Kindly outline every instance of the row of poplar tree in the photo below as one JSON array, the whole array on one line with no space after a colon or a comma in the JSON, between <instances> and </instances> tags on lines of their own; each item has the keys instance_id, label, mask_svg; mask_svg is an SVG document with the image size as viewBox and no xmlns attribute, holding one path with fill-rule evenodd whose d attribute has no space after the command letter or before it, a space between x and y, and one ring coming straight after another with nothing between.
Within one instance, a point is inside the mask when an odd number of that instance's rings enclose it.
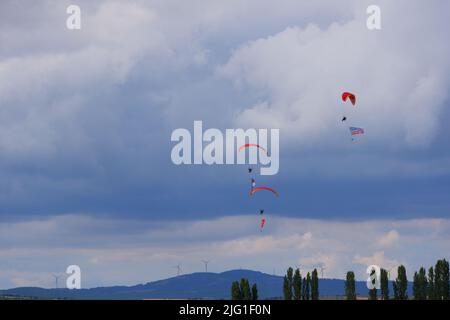
<instances>
[{"instance_id":1,"label":"row of poplar tree","mask_svg":"<svg viewBox=\"0 0 450 320\"><path fill-rule=\"evenodd\" d=\"M258 300L258 291L256 283L251 286L251 289L248 279L243 278L239 281L241 282L235 281L233 282L231 288L231 299L234 300Z\"/></svg>"},{"instance_id":2,"label":"row of poplar tree","mask_svg":"<svg viewBox=\"0 0 450 320\"><path fill-rule=\"evenodd\" d=\"M294 270L290 267L284 277L283 282L283 296L285 300L319 300L319 282L317 269L314 269L310 275L309 271L306 276L307 277L302 278L299 269Z\"/></svg>"},{"instance_id":3,"label":"row of poplar tree","mask_svg":"<svg viewBox=\"0 0 450 320\"><path fill-rule=\"evenodd\" d=\"M450 300L449 271L449 262L444 259L437 261L436 266L428 268L428 276L424 267L422 267L414 273L413 282L413 299L420 300ZM397 278L392 282L393 286L393 299L400 300L408 300L408 281L405 267L402 265L397 268ZM355 279L354 271L347 272L345 287L345 295L347 300L356 300ZM380 284L381 300L387 300L391 298L389 290L389 274L385 269L381 269ZM369 291L369 299L374 300L378 299L378 290L375 288Z\"/></svg>"},{"instance_id":4,"label":"row of poplar tree","mask_svg":"<svg viewBox=\"0 0 450 320\"><path fill-rule=\"evenodd\" d=\"M422 267L414 273L413 282L413 299L420 300L450 300L450 283L449 262L444 259L437 261L436 266L428 268L428 275L424 267ZM302 278L299 269L288 268L283 280L283 298L286 300L319 300L319 282L317 269L314 269L311 274L308 271L306 277ZM392 297L389 288L389 274L387 270L381 268L380 281L380 299L387 300L392 298L396 300L408 300L408 282L406 269L402 264L397 268L397 277L392 283L393 293ZM250 287L249 281L243 277L240 282L236 281L232 283L231 292L231 296L233 300L258 300L258 291L256 283ZM345 296L347 300L356 300L356 296L355 275L353 271L349 271L346 276L345 287ZM378 300L378 289L371 289L368 295L370 300Z\"/></svg>"},{"instance_id":5,"label":"row of poplar tree","mask_svg":"<svg viewBox=\"0 0 450 320\"><path fill-rule=\"evenodd\" d=\"M283 287L284 300L319 300L319 284L318 273L316 269L310 274L309 271L304 279L302 279L299 269L293 270L292 268L288 268L286 275L284 276ZM240 282L236 281L233 282L231 288L231 300L258 300L258 291L256 283L250 287L248 279L242 278Z\"/></svg>"}]
</instances>

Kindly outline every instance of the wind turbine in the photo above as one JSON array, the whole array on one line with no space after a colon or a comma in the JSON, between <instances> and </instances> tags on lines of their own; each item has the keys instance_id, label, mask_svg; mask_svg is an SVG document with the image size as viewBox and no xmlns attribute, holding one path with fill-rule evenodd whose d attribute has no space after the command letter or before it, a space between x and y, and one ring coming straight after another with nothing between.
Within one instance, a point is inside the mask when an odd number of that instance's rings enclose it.
<instances>
[{"instance_id":1,"label":"wind turbine","mask_svg":"<svg viewBox=\"0 0 450 320\"><path fill-rule=\"evenodd\" d=\"M319 267L321 271L321 278L323 279L324 278L323 273L323 272L326 268L326 267L322 265L322 266Z\"/></svg>"},{"instance_id":2,"label":"wind turbine","mask_svg":"<svg viewBox=\"0 0 450 320\"><path fill-rule=\"evenodd\" d=\"M177 270L177 276L179 276L182 272L181 263L179 263L179 264L173 267L174 268L178 269Z\"/></svg>"},{"instance_id":3,"label":"wind turbine","mask_svg":"<svg viewBox=\"0 0 450 320\"><path fill-rule=\"evenodd\" d=\"M208 263L211 261L209 260L202 260L202 261L205 265L205 271L207 274L208 270Z\"/></svg>"},{"instance_id":4,"label":"wind turbine","mask_svg":"<svg viewBox=\"0 0 450 320\"><path fill-rule=\"evenodd\" d=\"M55 279L55 288L58 289L58 279L61 277L56 274L52 274L52 275Z\"/></svg>"},{"instance_id":5,"label":"wind turbine","mask_svg":"<svg viewBox=\"0 0 450 320\"><path fill-rule=\"evenodd\" d=\"M324 264L325 263L319 263L312 266L312 267L316 269L319 268L321 272L321 278L323 278L323 272L326 268Z\"/></svg>"}]
</instances>

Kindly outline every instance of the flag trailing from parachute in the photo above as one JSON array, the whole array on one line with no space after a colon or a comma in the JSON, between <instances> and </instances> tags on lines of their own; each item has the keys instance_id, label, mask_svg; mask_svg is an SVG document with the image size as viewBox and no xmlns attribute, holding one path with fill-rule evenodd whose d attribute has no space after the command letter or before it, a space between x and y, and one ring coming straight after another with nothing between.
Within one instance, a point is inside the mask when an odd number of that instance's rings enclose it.
<instances>
[{"instance_id":1,"label":"flag trailing from parachute","mask_svg":"<svg viewBox=\"0 0 450 320\"><path fill-rule=\"evenodd\" d=\"M349 127L350 132L352 136L355 135L364 134L365 132L363 128L353 127Z\"/></svg>"}]
</instances>

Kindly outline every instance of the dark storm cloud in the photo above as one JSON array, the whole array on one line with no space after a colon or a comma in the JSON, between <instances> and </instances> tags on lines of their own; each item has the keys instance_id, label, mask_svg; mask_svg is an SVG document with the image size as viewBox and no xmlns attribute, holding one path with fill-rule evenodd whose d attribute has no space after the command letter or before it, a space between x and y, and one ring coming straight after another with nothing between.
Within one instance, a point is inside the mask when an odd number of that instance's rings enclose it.
<instances>
[{"instance_id":1,"label":"dark storm cloud","mask_svg":"<svg viewBox=\"0 0 450 320\"><path fill-rule=\"evenodd\" d=\"M364 7L349 1L347 6L319 2L313 5L287 1L262 19L258 12L267 12L271 2L254 1L242 6L231 6L211 1L209 13L200 15L198 9L206 5L200 1L180 4L179 10L170 10L172 2L137 2L130 4L113 1L81 2L83 19L82 30L71 32L65 29L65 9L68 2L45 2L29 4L6 1L1 4L1 32L0 63L0 161L1 219L13 219L75 212L145 218L185 219L247 213L257 210L247 198L248 179L245 166L205 167L174 166L170 160L170 132L179 127L191 129L193 120L203 120L206 127L231 128L244 123L253 110L260 110L251 121L263 126L287 116L299 106L289 100L301 85L277 81L282 60L294 79L297 74L311 78L306 69L291 67L289 52L298 48L293 36L315 31L323 46L335 43L343 35L364 33ZM329 133L312 137L308 144L304 134L292 139L303 124L277 123L281 130L281 164L279 176L257 180L276 186L282 194L281 201L261 200L280 214L321 217L400 216L446 216L450 156L447 150L448 129L441 125L448 116L448 106L431 99L430 112L433 131L430 139L429 126L423 128L425 145L417 149L405 147L405 139L379 130L392 111L387 103L377 114L378 124L368 120L374 128L371 143L350 146L346 136ZM393 57L388 63L402 60L406 43L390 44L396 33L385 40L379 38L381 48L385 42ZM307 112L306 128L316 123L318 128L332 117L317 107L319 114ZM440 41L442 22L433 24L422 32L433 41ZM396 6L385 5L387 18L412 19L397 13L404 3ZM431 78L430 86L447 89L448 78ZM428 9L422 18L426 20L441 20L437 10ZM248 87L240 88L233 86L238 79L248 81ZM251 70L267 70L262 81ZM414 127L415 116L407 120L407 128ZM308 64L308 51L298 62ZM415 133L410 130L408 143L414 142ZM245 56L246 48L255 52L250 58ZM356 72L354 82L361 82L360 74ZM266 110L262 101L274 104ZM448 68L448 62L442 60L441 67ZM311 22L318 26L317 30L308 26ZM432 65L424 65L424 69L434 70ZM364 115L371 119L371 111ZM417 7L408 8L417 13ZM323 82L318 74L317 83Z\"/></svg>"}]
</instances>

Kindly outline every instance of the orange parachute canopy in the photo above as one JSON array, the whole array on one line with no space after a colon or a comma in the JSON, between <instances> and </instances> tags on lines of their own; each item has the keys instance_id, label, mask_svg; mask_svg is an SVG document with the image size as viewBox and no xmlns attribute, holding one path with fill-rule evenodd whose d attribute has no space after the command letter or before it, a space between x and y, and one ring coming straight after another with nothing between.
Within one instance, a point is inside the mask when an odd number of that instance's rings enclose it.
<instances>
[{"instance_id":1,"label":"orange parachute canopy","mask_svg":"<svg viewBox=\"0 0 450 320\"><path fill-rule=\"evenodd\" d=\"M352 105L355 105L356 101L356 96L353 94L349 92L344 92L342 95L342 100L345 102L348 98L351 101Z\"/></svg>"},{"instance_id":2,"label":"orange parachute canopy","mask_svg":"<svg viewBox=\"0 0 450 320\"><path fill-rule=\"evenodd\" d=\"M251 189L250 194L251 195L253 195L255 192L263 190L270 191L276 195L278 197L279 195L277 191L269 187L262 186L260 187L256 187Z\"/></svg>"},{"instance_id":3,"label":"orange parachute canopy","mask_svg":"<svg viewBox=\"0 0 450 320\"><path fill-rule=\"evenodd\" d=\"M259 148L265 152L266 154L267 152L264 148L257 144L245 144L243 145L239 148L239 152L240 151L247 148L251 147L255 147Z\"/></svg>"}]
</instances>

